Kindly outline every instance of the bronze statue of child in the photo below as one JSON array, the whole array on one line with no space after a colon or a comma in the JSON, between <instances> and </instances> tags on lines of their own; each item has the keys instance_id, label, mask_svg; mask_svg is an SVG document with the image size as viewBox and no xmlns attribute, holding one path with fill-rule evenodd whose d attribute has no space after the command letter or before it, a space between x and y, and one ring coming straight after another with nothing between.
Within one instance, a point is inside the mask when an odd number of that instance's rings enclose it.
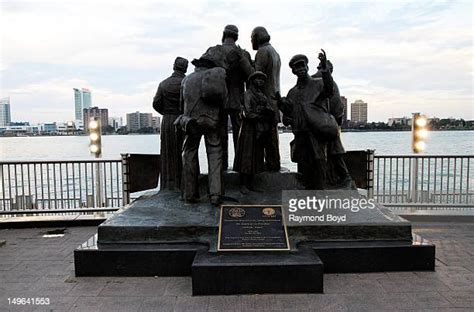
<instances>
[{"instance_id":1,"label":"bronze statue of child","mask_svg":"<svg viewBox=\"0 0 474 312\"><path fill-rule=\"evenodd\" d=\"M263 90L267 77L263 72L257 71L248 77L249 87L244 95L244 100L242 110L242 123L239 135L234 163L234 171L239 172L241 177L241 192L246 195L251 190L258 191L252 186L253 176L265 170L264 159L264 141L270 139L271 133L272 121L274 117L274 113L270 101L263 92Z\"/></svg>"}]
</instances>

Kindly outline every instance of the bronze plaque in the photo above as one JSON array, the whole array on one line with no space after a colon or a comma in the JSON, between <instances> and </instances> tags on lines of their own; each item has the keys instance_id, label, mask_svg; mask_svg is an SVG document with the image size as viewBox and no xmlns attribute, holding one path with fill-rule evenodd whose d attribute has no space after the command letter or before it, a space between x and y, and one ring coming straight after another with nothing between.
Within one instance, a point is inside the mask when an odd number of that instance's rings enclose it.
<instances>
[{"instance_id":1,"label":"bronze plaque","mask_svg":"<svg viewBox=\"0 0 474 312\"><path fill-rule=\"evenodd\" d=\"M290 250L286 226L283 215L281 206L263 205L222 205L220 216L218 242L218 251L258 251L281 250Z\"/></svg>"}]
</instances>

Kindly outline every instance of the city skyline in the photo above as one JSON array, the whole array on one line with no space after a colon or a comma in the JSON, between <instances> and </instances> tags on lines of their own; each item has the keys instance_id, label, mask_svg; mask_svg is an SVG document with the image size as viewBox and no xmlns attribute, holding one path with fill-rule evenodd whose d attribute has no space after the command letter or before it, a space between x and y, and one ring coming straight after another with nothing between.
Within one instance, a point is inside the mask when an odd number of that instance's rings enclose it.
<instances>
[{"instance_id":1,"label":"city skyline","mask_svg":"<svg viewBox=\"0 0 474 312\"><path fill-rule=\"evenodd\" d=\"M170 75L174 58L179 55L191 60L199 56L209 47L220 43L223 27L232 22L239 27L240 37L237 43L254 55L250 42L250 33L254 26L265 25L270 32L272 45L277 49L282 59L281 82L282 96L297 82L287 63L293 54L303 53L309 56L311 73L316 72L317 56L320 48L324 48L334 66L334 77L342 93L351 101L362 99L371 104L369 121L378 121L419 111L431 116L473 119L472 18L472 3L465 1L423 2L313 2L279 2L273 6L242 1L230 3L202 2L198 4L140 1L129 7L105 0L98 3L87 1L79 7L75 2L52 0L38 5L28 2L2 2L1 36L3 45L3 54L0 72L2 77L0 97L10 96L16 108L12 119L37 121L70 118L70 89L79 86L94 90L94 105L109 108L112 115L125 116L128 111L153 112L151 103L159 82ZM268 14L260 15L261 10L267 10ZM56 27L59 19L62 28ZM158 4L161 10L153 9ZM188 73L193 70L191 64Z\"/></svg>"}]
</instances>

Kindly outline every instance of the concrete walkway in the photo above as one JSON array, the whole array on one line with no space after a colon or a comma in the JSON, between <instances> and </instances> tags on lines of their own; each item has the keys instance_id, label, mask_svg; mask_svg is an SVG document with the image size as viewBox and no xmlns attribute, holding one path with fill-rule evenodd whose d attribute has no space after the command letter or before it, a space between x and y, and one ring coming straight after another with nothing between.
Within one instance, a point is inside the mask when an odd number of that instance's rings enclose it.
<instances>
[{"instance_id":1,"label":"concrete walkway","mask_svg":"<svg viewBox=\"0 0 474 312\"><path fill-rule=\"evenodd\" d=\"M73 250L96 232L96 227L69 227L63 237L44 238L43 234L50 229L28 229L0 230L0 240L7 241L0 249L0 311L197 311L379 311L384 310L425 311L474 311L474 223L419 223L414 225L414 232L435 243L437 247L436 260L436 272L410 272L355 274L325 274L325 294L191 297L191 277L144 277L136 278L106 277L78 278L74 277ZM31 298L29 305L12 305L13 298ZM31 305L33 298L49 298L50 305Z\"/></svg>"}]
</instances>

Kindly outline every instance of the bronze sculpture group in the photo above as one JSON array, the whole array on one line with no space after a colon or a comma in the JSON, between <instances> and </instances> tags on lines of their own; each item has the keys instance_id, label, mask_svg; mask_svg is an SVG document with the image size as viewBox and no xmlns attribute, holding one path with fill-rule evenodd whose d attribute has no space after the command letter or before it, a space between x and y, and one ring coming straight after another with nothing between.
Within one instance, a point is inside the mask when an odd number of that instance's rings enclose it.
<instances>
[{"instance_id":1,"label":"bronze sculpture group","mask_svg":"<svg viewBox=\"0 0 474 312\"><path fill-rule=\"evenodd\" d=\"M229 119L232 128L235 157L232 168L241 175L241 193L246 194L256 190L252 182L255 175L264 171L280 171L280 159L277 123L282 121L284 125L291 126L294 138L290 145L292 161L297 163L306 189L326 189L328 184L347 184L351 179L342 157L345 152L340 139L339 129L343 110L338 88L332 78L332 65L327 59L324 50L319 55L318 72L311 77L308 73L308 59L305 55L297 54L290 60L289 65L298 80L296 84L283 99L280 94L280 71L281 63L279 55L270 43L270 36L264 27L256 27L251 34L252 48L257 51L253 62L249 53L237 45L238 27L228 24L223 31L222 44L211 47L199 58L192 61L196 71L186 76L188 61L182 57L176 58L171 76L160 83L152 105L163 117L161 129L161 189L181 190L184 200L191 203L198 202L200 198L198 180L200 171L198 153L201 138L204 137L208 162L209 198L212 205L220 205L223 194L223 173L228 167L228 129Z\"/></svg>"}]
</instances>

